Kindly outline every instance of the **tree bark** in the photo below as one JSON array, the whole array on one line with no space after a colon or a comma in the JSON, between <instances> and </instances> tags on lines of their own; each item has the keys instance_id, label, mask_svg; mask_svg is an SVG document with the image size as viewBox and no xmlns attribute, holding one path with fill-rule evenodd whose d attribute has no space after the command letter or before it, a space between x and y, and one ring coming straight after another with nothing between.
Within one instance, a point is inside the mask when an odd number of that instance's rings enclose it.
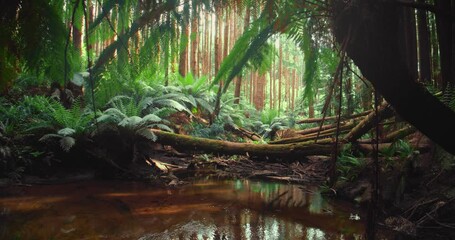
<instances>
[{"instance_id":1,"label":"tree bark","mask_svg":"<svg viewBox=\"0 0 455 240\"><path fill-rule=\"evenodd\" d=\"M237 81L235 83L235 88L234 95L235 99L234 102L235 104L239 104L240 100L241 89L243 77L244 76L240 75L237 77ZM244 19L244 31L247 30L247 29L249 25L250 11L247 7Z\"/></svg>"},{"instance_id":2,"label":"tree bark","mask_svg":"<svg viewBox=\"0 0 455 240\"><path fill-rule=\"evenodd\" d=\"M416 27L414 9L409 8L405 7L400 9L399 20L399 25L402 30L398 32L404 36L398 38L398 42L401 43L400 50L402 51L402 55L405 56L406 63L408 70L412 76L413 80L418 80L417 56Z\"/></svg>"},{"instance_id":3,"label":"tree bark","mask_svg":"<svg viewBox=\"0 0 455 240\"><path fill-rule=\"evenodd\" d=\"M411 72L407 67L405 60L406 56L401 56L397 41L400 36L397 24L399 17L399 7L393 3L384 1L359 0L347 3L341 0L334 1L332 18L334 25L333 31L337 41L340 43L349 38L346 50L349 57L353 59L364 75L394 108L399 115L447 151L455 154L455 141L451 141L455 128L455 113L427 91L421 87L414 80ZM424 115L431 114L431 118Z\"/></svg>"},{"instance_id":4,"label":"tree bark","mask_svg":"<svg viewBox=\"0 0 455 240\"><path fill-rule=\"evenodd\" d=\"M442 82L442 89L445 90L448 84L455 85L454 77L452 74L453 69L452 58L452 35L451 12L451 2L448 0L435 0L435 4L437 9L436 18L436 22L438 38L439 45L440 61L441 72Z\"/></svg>"},{"instance_id":5,"label":"tree bark","mask_svg":"<svg viewBox=\"0 0 455 240\"><path fill-rule=\"evenodd\" d=\"M191 73L192 71L194 77L200 76L199 75L199 57L198 53L199 41L199 24L198 15L199 13L197 9L197 5L193 7L193 12L192 10L193 20L191 24L191 33L193 37L194 35L194 39L192 39L191 52Z\"/></svg>"},{"instance_id":6,"label":"tree bark","mask_svg":"<svg viewBox=\"0 0 455 240\"><path fill-rule=\"evenodd\" d=\"M169 145L180 151L189 152L201 152L225 155L244 155L264 158L281 159L300 159L305 156L314 155L328 155L333 151L332 140L321 141L318 143L307 142L303 143L283 144L273 144L275 145L262 144L240 143L200 138L160 131L161 130L151 130L158 138L157 142L165 145Z\"/></svg>"},{"instance_id":7,"label":"tree bark","mask_svg":"<svg viewBox=\"0 0 455 240\"><path fill-rule=\"evenodd\" d=\"M429 83L431 82L431 76L432 76L431 72L430 41L430 36L428 26L427 13L423 10L417 10L418 25L419 49L419 67L420 71L419 78L420 82ZM418 0L418 3L425 3L425 0Z\"/></svg>"},{"instance_id":8,"label":"tree bark","mask_svg":"<svg viewBox=\"0 0 455 240\"><path fill-rule=\"evenodd\" d=\"M181 39L180 44L181 44L180 48L183 48L181 54L180 53L179 66L179 73L181 76L185 76L187 74L188 70L188 53L189 33L189 28L188 23L183 23L182 30Z\"/></svg>"},{"instance_id":9,"label":"tree bark","mask_svg":"<svg viewBox=\"0 0 455 240\"><path fill-rule=\"evenodd\" d=\"M378 114L376 119L376 112L374 111L371 112L355 127L344 137L344 141L351 142L355 141L365 134L375 126L376 120L377 118L378 122L378 123L385 119L389 118L393 116L393 112L392 110L387 103L383 103L378 109Z\"/></svg>"},{"instance_id":10,"label":"tree bark","mask_svg":"<svg viewBox=\"0 0 455 240\"><path fill-rule=\"evenodd\" d=\"M324 120L325 121L336 120L337 118L337 116L329 116L331 117L319 118L311 118L300 120L295 123L299 124L310 123L315 123L320 122ZM355 114L348 116L342 117L341 120L358 118L359 117L365 116L371 113L371 110L363 112L356 114Z\"/></svg>"},{"instance_id":11,"label":"tree bark","mask_svg":"<svg viewBox=\"0 0 455 240\"><path fill-rule=\"evenodd\" d=\"M277 97L278 105L278 109L280 112L281 108L281 92L283 73L283 49L281 41L279 41L279 58L278 75L278 79L277 77L278 85L278 99Z\"/></svg>"}]
</instances>

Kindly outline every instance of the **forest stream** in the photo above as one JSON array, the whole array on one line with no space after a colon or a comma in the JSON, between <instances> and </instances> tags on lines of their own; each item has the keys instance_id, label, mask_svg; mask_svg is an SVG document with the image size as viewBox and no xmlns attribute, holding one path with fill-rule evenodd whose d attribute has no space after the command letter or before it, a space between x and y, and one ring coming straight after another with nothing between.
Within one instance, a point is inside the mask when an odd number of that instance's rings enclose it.
<instances>
[{"instance_id":1,"label":"forest stream","mask_svg":"<svg viewBox=\"0 0 455 240\"><path fill-rule=\"evenodd\" d=\"M329 201L323 198L316 188L307 188L297 185L247 180L201 180L176 188L160 188L141 182L91 180L75 183L48 185L22 186L12 186L2 189L0 197L0 239L363 239L365 214L360 209L344 202Z\"/></svg>"}]
</instances>

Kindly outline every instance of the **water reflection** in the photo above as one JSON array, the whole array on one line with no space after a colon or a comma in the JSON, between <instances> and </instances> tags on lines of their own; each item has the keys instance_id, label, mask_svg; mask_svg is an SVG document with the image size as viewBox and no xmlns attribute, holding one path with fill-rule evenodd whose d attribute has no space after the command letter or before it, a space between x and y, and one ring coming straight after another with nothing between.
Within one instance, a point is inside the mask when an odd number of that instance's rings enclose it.
<instances>
[{"instance_id":1,"label":"water reflection","mask_svg":"<svg viewBox=\"0 0 455 240\"><path fill-rule=\"evenodd\" d=\"M363 225L361 221L350 219L351 214L362 214L357 210L326 201L317 191L311 192L305 191L295 185L291 185L243 180L230 180L226 181L202 181L177 189L157 189L141 183L117 182L91 182L53 186L19 187L8 189L6 196L0 198L0 206L2 210L0 217L0 239L177 239L244 239L248 240L265 239L362 239Z\"/></svg>"}]
</instances>

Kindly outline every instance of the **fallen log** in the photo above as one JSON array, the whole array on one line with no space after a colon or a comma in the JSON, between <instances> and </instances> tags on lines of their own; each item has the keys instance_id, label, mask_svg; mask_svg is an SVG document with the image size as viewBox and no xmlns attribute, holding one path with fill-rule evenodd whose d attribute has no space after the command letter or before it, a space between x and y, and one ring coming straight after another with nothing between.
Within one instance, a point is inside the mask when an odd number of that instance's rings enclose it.
<instances>
[{"instance_id":1,"label":"fallen log","mask_svg":"<svg viewBox=\"0 0 455 240\"><path fill-rule=\"evenodd\" d=\"M260 137L257 133L249 131L243 128L239 127L229 124L225 124L224 127L225 130L230 131L234 134L242 138L246 138L250 140L257 141L258 141L262 140L261 135Z\"/></svg>"},{"instance_id":2,"label":"fallen log","mask_svg":"<svg viewBox=\"0 0 455 240\"><path fill-rule=\"evenodd\" d=\"M337 125L337 123L332 124L324 125L321 127L315 127L297 131L295 133L302 135L305 135L313 133L317 133L318 131L322 131L332 129L336 129ZM344 121L340 123L340 126L349 126L354 127L354 122L352 121Z\"/></svg>"},{"instance_id":3,"label":"fallen log","mask_svg":"<svg viewBox=\"0 0 455 240\"><path fill-rule=\"evenodd\" d=\"M348 142L353 142L355 141L365 134L371 129L373 128L376 121L376 115L375 111L372 111L343 138L343 141ZM394 114L393 110L391 108L388 103L385 102L379 106L378 111L378 115L377 119L379 123L380 122L385 119L392 117Z\"/></svg>"},{"instance_id":4,"label":"fallen log","mask_svg":"<svg viewBox=\"0 0 455 240\"><path fill-rule=\"evenodd\" d=\"M330 116L332 117L318 118L313 118L305 119L297 121L295 122L298 124L313 123L317 123L323 121L336 120L337 118L337 116ZM348 120L356 118L365 116L371 113L373 111L371 110L360 113L342 117L341 116L341 120Z\"/></svg>"},{"instance_id":5,"label":"fallen log","mask_svg":"<svg viewBox=\"0 0 455 240\"><path fill-rule=\"evenodd\" d=\"M387 142L392 142L405 137L415 132L415 128L412 126L406 126L406 127L390 133L383 138L382 141Z\"/></svg>"},{"instance_id":6,"label":"fallen log","mask_svg":"<svg viewBox=\"0 0 455 240\"><path fill-rule=\"evenodd\" d=\"M311 155L329 155L333 150L333 142L331 139L323 140L317 143L311 142L304 142L288 144L272 144L274 145L264 144L240 143L217 140L201 138L177 134L151 129L151 131L158 137L157 142L165 145L169 145L180 151L187 152L199 152L212 153L224 155L243 155L273 159L293 159L300 158Z\"/></svg>"},{"instance_id":7,"label":"fallen log","mask_svg":"<svg viewBox=\"0 0 455 240\"><path fill-rule=\"evenodd\" d=\"M286 138L274 141L270 141L269 144L288 144L293 143L310 141L318 139L322 139L324 138L331 137L336 134L336 128L332 128L332 129L325 130L320 132L319 137L317 132L309 134L303 136L299 136L290 138ZM351 130L353 126L344 126L340 127L340 133L345 133Z\"/></svg>"}]
</instances>

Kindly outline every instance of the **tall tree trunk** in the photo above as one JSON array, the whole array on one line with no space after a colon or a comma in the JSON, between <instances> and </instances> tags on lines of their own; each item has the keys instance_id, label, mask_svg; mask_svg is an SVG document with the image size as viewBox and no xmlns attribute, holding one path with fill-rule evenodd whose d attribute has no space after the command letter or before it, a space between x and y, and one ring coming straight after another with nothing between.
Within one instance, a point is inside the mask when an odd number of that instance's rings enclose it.
<instances>
[{"instance_id":1,"label":"tall tree trunk","mask_svg":"<svg viewBox=\"0 0 455 240\"><path fill-rule=\"evenodd\" d=\"M235 96L234 104L238 104L240 103L241 89L242 84L243 76L241 73L236 79L235 83L234 98ZM249 24L249 8L247 8L245 12L244 21L244 31L246 30ZM238 38L238 34L240 34L240 30L241 31L239 26L238 25L235 29L236 34L235 38ZM234 42L233 43L234 45Z\"/></svg>"},{"instance_id":2,"label":"tall tree trunk","mask_svg":"<svg viewBox=\"0 0 455 240\"><path fill-rule=\"evenodd\" d=\"M87 1L88 15L88 21L87 21L89 26L88 27L93 23L94 19L94 7L91 1ZM92 49L93 51L93 44L90 40L89 42L89 45L87 47L87 51L90 51L86 54L92 54L91 51ZM91 66L92 64L93 63L88 64Z\"/></svg>"},{"instance_id":3,"label":"tall tree trunk","mask_svg":"<svg viewBox=\"0 0 455 240\"><path fill-rule=\"evenodd\" d=\"M283 74L283 60L282 62L283 54L282 45L280 41L279 42L279 55L278 78L277 77L278 85L278 109L280 112L281 108L281 89Z\"/></svg>"},{"instance_id":4,"label":"tall tree trunk","mask_svg":"<svg viewBox=\"0 0 455 240\"><path fill-rule=\"evenodd\" d=\"M426 11L422 10L417 10L418 25L419 49L419 65L420 73L419 78L420 82L430 83L431 79L431 70L430 59L431 61L430 54L430 36L428 27L428 23ZM418 3L425 4L426 0L418 0Z\"/></svg>"},{"instance_id":5,"label":"tall tree trunk","mask_svg":"<svg viewBox=\"0 0 455 240\"><path fill-rule=\"evenodd\" d=\"M215 47L215 75L218 73L221 63L223 52L221 40L222 30L222 18L221 14L222 14L221 6L217 6L216 9L216 18L217 16ZM211 124L218 115L220 111L220 105L222 93L222 90L224 86L224 83L221 79L219 82L219 88L217 92L214 111L211 120Z\"/></svg>"},{"instance_id":6,"label":"tall tree trunk","mask_svg":"<svg viewBox=\"0 0 455 240\"><path fill-rule=\"evenodd\" d=\"M394 108L399 115L450 153L455 153L455 141L450 141L455 130L455 113L427 91L419 86L414 80L411 72L407 70L406 57L401 55L400 46L396 41L403 36L399 35L401 31L397 26L401 9L396 4L385 1L379 1L359 0L356 5L346 6L346 2L339 0L334 2L332 19L334 23L334 34L339 44L348 39L346 50L350 58L353 59L364 75ZM431 118L421 116L431 113Z\"/></svg>"},{"instance_id":7,"label":"tall tree trunk","mask_svg":"<svg viewBox=\"0 0 455 240\"><path fill-rule=\"evenodd\" d=\"M451 74L452 80L452 89L455 89L455 0L452 0L451 3L451 10L452 28L451 34L452 38L452 46L451 44L452 50L452 59L451 63L452 75Z\"/></svg>"},{"instance_id":8,"label":"tall tree trunk","mask_svg":"<svg viewBox=\"0 0 455 240\"><path fill-rule=\"evenodd\" d=\"M291 98L291 110L293 111L295 108L295 93L297 86L296 87L297 77L297 71L294 67L293 72L292 80L291 93L292 93ZM297 56L294 56L294 63L297 63L298 61Z\"/></svg>"},{"instance_id":9,"label":"tall tree trunk","mask_svg":"<svg viewBox=\"0 0 455 240\"><path fill-rule=\"evenodd\" d=\"M215 11L216 15L215 32L215 51L214 55L215 61L215 70L214 74L216 75L218 72L221 62L222 51L220 38L221 36L222 20L222 16L220 16L222 12L219 6Z\"/></svg>"},{"instance_id":10,"label":"tall tree trunk","mask_svg":"<svg viewBox=\"0 0 455 240\"><path fill-rule=\"evenodd\" d=\"M348 116L352 115L354 112L355 107L353 103L352 84L352 77L347 74L345 74L346 77L344 78L345 82L345 89L346 107L346 113L344 113Z\"/></svg>"},{"instance_id":11,"label":"tall tree trunk","mask_svg":"<svg viewBox=\"0 0 455 240\"><path fill-rule=\"evenodd\" d=\"M265 91L265 75L263 74L261 74L257 76L255 83L255 90L254 97L253 101L255 106L257 110L263 110L264 106L265 98L264 89Z\"/></svg>"},{"instance_id":12,"label":"tall tree trunk","mask_svg":"<svg viewBox=\"0 0 455 240\"><path fill-rule=\"evenodd\" d=\"M181 39L180 43L181 45L180 47L182 51L180 54L179 65L179 72L181 76L185 76L187 74L188 70L188 52L189 28L188 23L183 23L182 30Z\"/></svg>"},{"instance_id":13,"label":"tall tree trunk","mask_svg":"<svg viewBox=\"0 0 455 240\"><path fill-rule=\"evenodd\" d=\"M404 37L399 39L402 45L399 49L403 51L402 55L406 56L406 60L407 68L410 72L414 80L418 80L417 56L416 27L414 9L408 8L406 7L401 9L400 19L399 23L403 33Z\"/></svg>"},{"instance_id":14,"label":"tall tree trunk","mask_svg":"<svg viewBox=\"0 0 455 240\"><path fill-rule=\"evenodd\" d=\"M315 116L314 100L314 96L309 96L309 102L308 117L310 118L314 118Z\"/></svg>"},{"instance_id":15,"label":"tall tree trunk","mask_svg":"<svg viewBox=\"0 0 455 240\"><path fill-rule=\"evenodd\" d=\"M191 33L193 37L194 35L194 39L192 39L191 52L191 70L194 76L199 76L199 56L197 55L198 51L199 41L199 35L198 31L199 31L198 25L199 25L198 17L198 13L197 6L193 6L193 20L191 24Z\"/></svg>"},{"instance_id":16,"label":"tall tree trunk","mask_svg":"<svg viewBox=\"0 0 455 240\"><path fill-rule=\"evenodd\" d=\"M225 59L228 54L229 48L229 44L230 28L229 20L230 16L230 12L229 8L225 8L225 13L224 26L223 45L224 45L223 50L223 58L221 59Z\"/></svg>"},{"instance_id":17,"label":"tall tree trunk","mask_svg":"<svg viewBox=\"0 0 455 240\"><path fill-rule=\"evenodd\" d=\"M455 83L454 77L452 74L452 69L454 66L452 63L452 36L451 13L451 2L448 0L435 0L435 4L437 9L436 17L436 21L438 37L440 58L441 69L442 85L444 91L449 83L453 86Z\"/></svg>"},{"instance_id":18,"label":"tall tree trunk","mask_svg":"<svg viewBox=\"0 0 455 240\"><path fill-rule=\"evenodd\" d=\"M431 57L432 77L434 80L434 86L441 88L442 84L441 78L440 75L440 67L439 60L440 62L438 43L437 36L435 15L434 14L430 14L429 16L430 24L429 23L430 29L430 35L431 41L430 39L431 49Z\"/></svg>"},{"instance_id":19,"label":"tall tree trunk","mask_svg":"<svg viewBox=\"0 0 455 240\"><path fill-rule=\"evenodd\" d=\"M82 32L81 30L83 18L82 17L78 17L76 18L75 19L76 23L73 23L72 30L73 44L75 49L81 54L82 52ZM79 6L79 8L82 8L82 6ZM81 11L82 11L82 9L78 9Z\"/></svg>"}]
</instances>

